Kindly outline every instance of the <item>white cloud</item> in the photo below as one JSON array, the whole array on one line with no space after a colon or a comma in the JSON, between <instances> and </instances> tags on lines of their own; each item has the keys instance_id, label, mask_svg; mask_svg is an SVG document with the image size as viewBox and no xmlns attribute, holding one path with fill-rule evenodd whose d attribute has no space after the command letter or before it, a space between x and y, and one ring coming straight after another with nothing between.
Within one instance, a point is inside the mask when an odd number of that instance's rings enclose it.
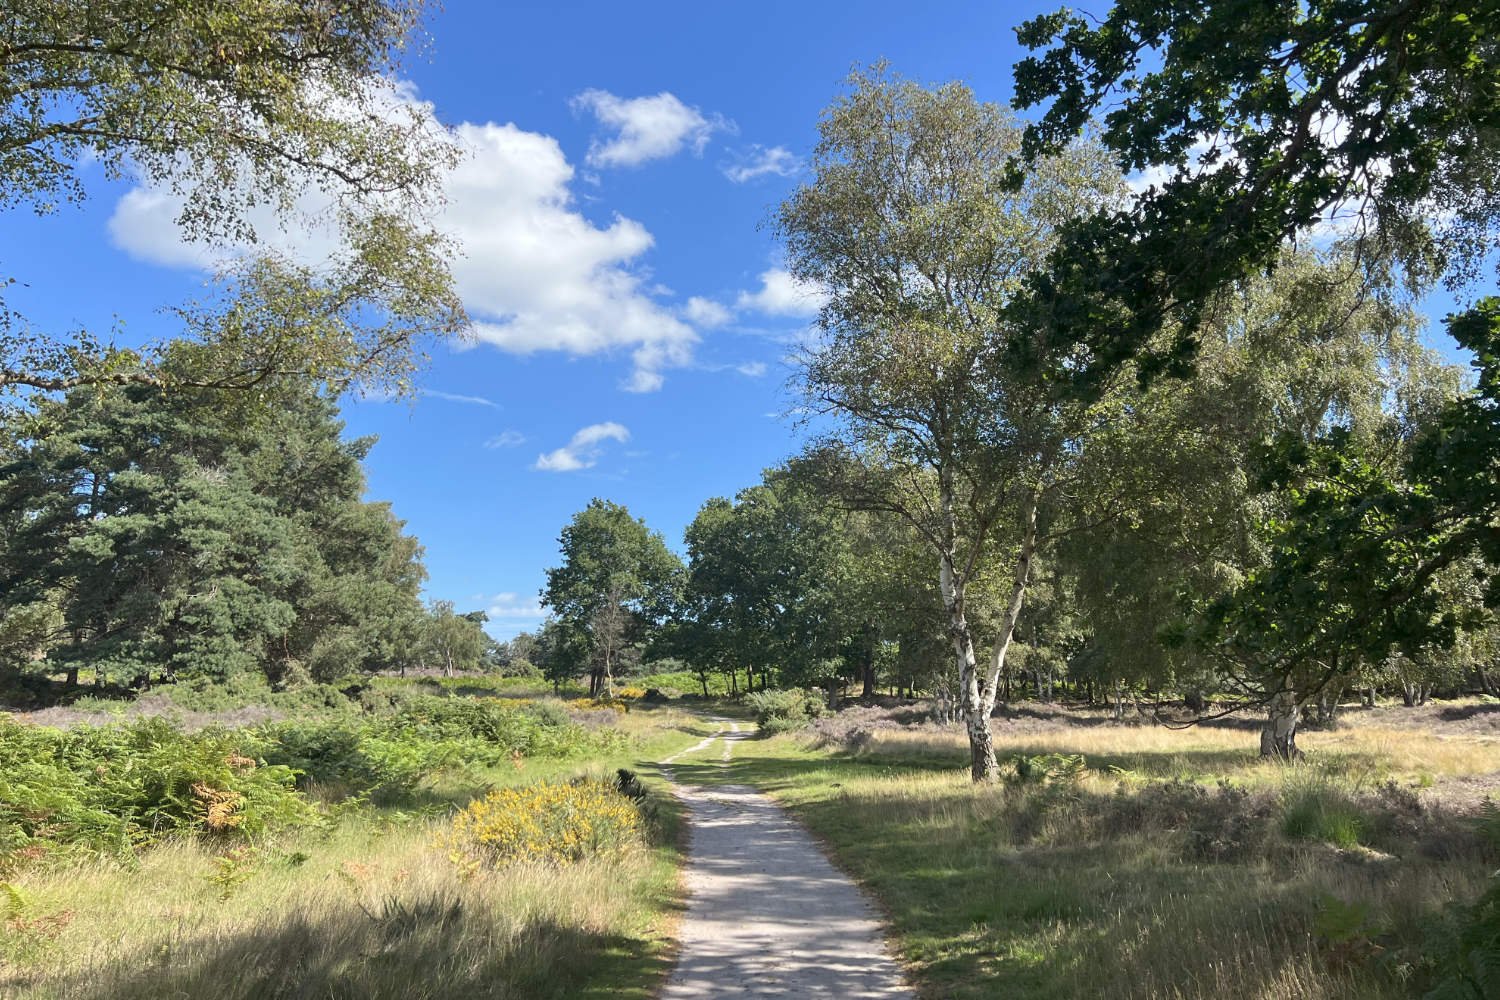
<instances>
[{"instance_id":1,"label":"white cloud","mask_svg":"<svg viewBox=\"0 0 1500 1000\"><path fill-rule=\"evenodd\" d=\"M565 472L594 467L602 453L602 444L606 441L627 442L631 436L624 426L614 422L605 422L584 427L574 434L567 445L550 452L539 455L534 465L535 470Z\"/></svg>"},{"instance_id":2,"label":"white cloud","mask_svg":"<svg viewBox=\"0 0 1500 1000\"><path fill-rule=\"evenodd\" d=\"M724 325L734 317L731 311L721 304L713 300L696 296L689 298L683 309L683 314L688 321L701 328L711 328Z\"/></svg>"},{"instance_id":3,"label":"white cloud","mask_svg":"<svg viewBox=\"0 0 1500 1000\"><path fill-rule=\"evenodd\" d=\"M508 448L518 446L526 442L526 438L521 432L509 429L485 441L483 446L488 449Z\"/></svg>"},{"instance_id":4,"label":"white cloud","mask_svg":"<svg viewBox=\"0 0 1500 1000\"><path fill-rule=\"evenodd\" d=\"M516 619L526 621L539 621L545 618L545 613L537 599L523 600L515 592L505 592L481 599L486 605L485 612L491 620Z\"/></svg>"},{"instance_id":5,"label":"white cloud","mask_svg":"<svg viewBox=\"0 0 1500 1000\"><path fill-rule=\"evenodd\" d=\"M764 376L768 370L768 366L764 362L752 361L737 365L735 370L742 375L753 378Z\"/></svg>"},{"instance_id":6,"label":"white cloud","mask_svg":"<svg viewBox=\"0 0 1500 1000\"><path fill-rule=\"evenodd\" d=\"M735 162L723 168L724 175L734 183L744 183L759 177L770 175L782 177L791 177L801 170L802 162L795 154L781 146L765 147L757 144L738 154Z\"/></svg>"},{"instance_id":7,"label":"white cloud","mask_svg":"<svg viewBox=\"0 0 1500 1000\"><path fill-rule=\"evenodd\" d=\"M736 307L743 310L748 309L774 316L797 317L810 317L816 315L824 303L826 296L823 290L814 285L799 281L784 269L774 268L760 274L761 288L754 292L741 292L736 301Z\"/></svg>"},{"instance_id":8,"label":"white cloud","mask_svg":"<svg viewBox=\"0 0 1500 1000\"><path fill-rule=\"evenodd\" d=\"M662 385L662 370L689 364L698 338L687 310L658 301L661 296L640 272L641 257L653 246L653 237L639 222L616 215L606 224L596 224L577 211L571 187L576 173L554 138L507 124L461 124L451 133L466 155L444 180L444 203L434 221L461 248L452 263L457 289L474 322L476 340L519 355L552 350L583 357L629 351L635 367L625 386L642 392ZM187 242L173 223L182 203L170 191L137 187L121 198L108 225L114 242L132 256L164 265L212 270L226 252ZM337 234L327 225L328 201L310 193L297 204L298 225L284 226L269 206L252 213L252 222L265 245L310 261L324 260L335 251ZM403 91L409 109L431 116L434 110Z\"/></svg>"},{"instance_id":9,"label":"white cloud","mask_svg":"<svg viewBox=\"0 0 1500 1000\"><path fill-rule=\"evenodd\" d=\"M638 367L629 378L620 382L620 387L625 391L635 393L648 393L658 391L664 383L664 377L658 372Z\"/></svg>"},{"instance_id":10,"label":"white cloud","mask_svg":"<svg viewBox=\"0 0 1500 1000\"><path fill-rule=\"evenodd\" d=\"M718 116L706 117L698 108L688 106L673 94L665 92L652 96L625 99L600 89L588 89L577 95L572 102L574 108L591 112L602 125L613 131L613 136L602 142L595 140L587 155L587 162L594 167L635 167L652 160L672 156L689 145L696 154L700 154L715 131L733 130L733 124Z\"/></svg>"},{"instance_id":11,"label":"white cloud","mask_svg":"<svg viewBox=\"0 0 1500 1000\"><path fill-rule=\"evenodd\" d=\"M497 409L501 408L499 404L485 397L450 393L442 391L429 389L422 389L418 391L422 396L450 402L488 407Z\"/></svg>"}]
</instances>

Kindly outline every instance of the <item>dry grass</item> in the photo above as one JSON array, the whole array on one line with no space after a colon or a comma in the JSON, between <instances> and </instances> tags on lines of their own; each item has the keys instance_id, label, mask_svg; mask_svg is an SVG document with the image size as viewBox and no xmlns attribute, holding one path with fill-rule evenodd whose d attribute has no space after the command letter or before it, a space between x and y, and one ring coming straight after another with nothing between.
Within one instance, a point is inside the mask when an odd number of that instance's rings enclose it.
<instances>
[{"instance_id":1,"label":"dry grass","mask_svg":"<svg viewBox=\"0 0 1500 1000\"><path fill-rule=\"evenodd\" d=\"M1470 807L1447 794L1456 783L1487 781L1500 769L1500 747L1482 731L1402 728L1371 712L1332 730L1306 732L1307 764L1291 767L1260 762L1253 728L1181 728L1106 724L1094 716L994 721L998 755L1084 754L1090 766L1077 780L974 786L966 778L967 748L962 731L867 724L845 749L812 738L782 737L745 745L723 780L758 783L797 811L887 909L901 952L926 996L1259 1000L1396 998L1419 993L1428 973L1424 949L1448 904L1476 897L1500 858ZM1329 929L1330 912L1358 913L1354 928Z\"/></svg>"},{"instance_id":2,"label":"dry grass","mask_svg":"<svg viewBox=\"0 0 1500 1000\"><path fill-rule=\"evenodd\" d=\"M25 965L8 964L0 978L6 995L55 998L213 997L234 1000L269 996L462 997L578 995L605 972L635 995L646 995L642 978L627 962L661 966L667 929L661 913L664 859L643 848L623 857L559 868L518 866L465 878L432 843L437 832L429 821L382 830L376 825L354 824L326 842L263 851L248 864L248 878L225 898L214 855L197 844L179 843L152 852L136 873L100 868L37 878L23 885L29 913L72 915L52 939L33 941Z\"/></svg>"},{"instance_id":3,"label":"dry grass","mask_svg":"<svg viewBox=\"0 0 1500 1000\"><path fill-rule=\"evenodd\" d=\"M146 852L134 870L104 863L65 870L31 870L12 880L16 895L0 899L0 996L29 1000L146 1000L177 998L354 997L397 1000L527 997L650 996L667 970L678 906L677 810L669 795L652 793L656 820L647 841L623 852L564 866L513 864L491 871L455 865L441 845L452 802L475 797L491 786L586 774L607 779L618 766L654 759L686 742L690 717L666 710L621 719L637 739L634 748L618 758L591 762L527 761L517 767L464 773L424 788L417 798L400 806L346 808L329 832L303 831L245 850L185 838Z\"/></svg>"}]
</instances>

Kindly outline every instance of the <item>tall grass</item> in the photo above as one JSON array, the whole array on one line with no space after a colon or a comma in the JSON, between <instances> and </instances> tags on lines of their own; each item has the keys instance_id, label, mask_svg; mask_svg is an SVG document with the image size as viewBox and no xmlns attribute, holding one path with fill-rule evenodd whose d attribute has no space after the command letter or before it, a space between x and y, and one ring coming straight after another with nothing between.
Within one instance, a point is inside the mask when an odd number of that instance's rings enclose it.
<instances>
[{"instance_id":1,"label":"tall grass","mask_svg":"<svg viewBox=\"0 0 1500 1000\"><path fill-rule=\"evenodd\" d=\"M586 777L596 782L611 779L617 767L658 759L687 739L679 730L689 719L660 708L620 718L625 730L565 758L514 756L433 772L403 794L375 804L359 796L336 805L319 828L288 828L251 838L172 835L134 854L19 866L0 887L0 996L22 1000L145 1000L166 997L309 997L427 998L649 996L667 971L677 900L678 809L671 796L651 791L641 838L622 839L607 853L563 865L520 862L480 866L454 864L447 842L453 809L498 788ZM422 720L427 736L455 722L447 713Z\"/></svg>"}]
</instances>

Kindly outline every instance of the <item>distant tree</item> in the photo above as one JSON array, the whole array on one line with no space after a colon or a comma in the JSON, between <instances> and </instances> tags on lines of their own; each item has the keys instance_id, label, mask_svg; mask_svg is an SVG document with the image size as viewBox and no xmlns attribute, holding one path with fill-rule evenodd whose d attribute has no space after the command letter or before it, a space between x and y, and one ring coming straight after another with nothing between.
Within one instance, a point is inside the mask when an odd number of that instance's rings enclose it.
<instances>
[{"instance_id":1,"label":"distant tree","mask_svg":"<svg viewBox=\"0 0 1500 1000\"><path fill-rule=\"evenodd\" d=\"M680 582L682 566L658 533L652 532L622 506L596 498L565 527L559 540L564 563L547 571L547 583L541 594L543 603L554 611L562 628L572 635L572 644L585 650L591 662L590 694L613 695L614 670L627 646L647 640L647 632L666 617Z\"/></svg>"},{"instance_id":2,"label":"distant tree","mask_svg":"<svg viewBox=\"0 0 1500 1000\"><path fill-rule=\"evenodd\" d=\"M562 686L589 672L590 652L587 635L581 631L573 628L557 617L548 617L536 635L535 661L545 679L553 683L554 693L560 693Z\"/></svg>"},{"instance_id":3,"label":"distant tree","mask_svg":"<svg viewBox=\"0 0 1500 1000\"><path fill-rule=\"evenodd\" d=\"M460 672L476 671L482 667L488 639L482 627L488 616L483 611L457 615L452 601L436 600L430 603L425 624L426 644L433 658L442 668L445 676L451 677Z\"/></svg>"},{"instance_id":4,"label":"distant tree","mask_svg":"<svg viewBox=\"0 0 1500 1000\"><path fill-rule=\"evenodd\" d=\"M290 0L204 4L176 0L119 0L106 4L38 0L5 6L6 37L0 48L0 210L26 208L45 214L86 197L84 163L110 180L128 176L172 191L183 203L177 221L188 238L206 246L247 245L250 252L227 256L219 292L207 302L180 310L183 335L201 346L192 366L164 364L163 350L119 351L97 331L47 332L0 305L0 388L63 391L87 384L140 384L250 388L290 374L336 389L356 380L399 389L406 384L427 334L456 334L466 325L447 266L449 250L429 220L444 172L459 155L449 135L389 81L425 7L421 0L366 0L312 6ZM328 204L320 223L333 229L337 249L328 261L307 263L267 250L252 215L270 208L277 226L299 212L298 201L308 196Z\"/></svg>"}]
</instances>

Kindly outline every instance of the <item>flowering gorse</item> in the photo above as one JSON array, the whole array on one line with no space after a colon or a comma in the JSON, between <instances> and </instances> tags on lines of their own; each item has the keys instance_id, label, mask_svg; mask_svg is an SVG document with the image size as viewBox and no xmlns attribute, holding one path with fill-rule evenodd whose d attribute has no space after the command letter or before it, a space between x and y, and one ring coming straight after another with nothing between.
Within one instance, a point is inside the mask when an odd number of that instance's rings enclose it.
<instances>
[{"instance_id":1,"label":"flowering gorse","mask_svg":"<svg viewBox=\"0 0 1500 1000\"><path fill-rule=\"evenodd\" d=\"M439 842L456 865L472 871L482 867L492 868L518 861L569 864L597 854L622 850L641 842L642 820L634 803L608 782L588 779L566 784L542 783L525 787L494 790L459 812Z\"/></svg>"}]
</instances>

